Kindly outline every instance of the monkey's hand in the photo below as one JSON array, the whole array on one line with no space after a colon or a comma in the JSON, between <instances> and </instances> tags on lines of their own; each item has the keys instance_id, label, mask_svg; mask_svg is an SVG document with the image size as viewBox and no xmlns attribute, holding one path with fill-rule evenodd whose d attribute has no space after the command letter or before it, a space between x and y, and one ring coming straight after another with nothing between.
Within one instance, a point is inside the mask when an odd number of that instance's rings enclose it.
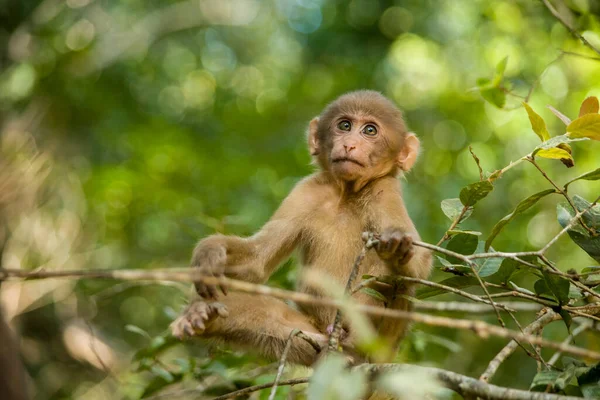
<instances>
[{"instance_id":1,"label":"monkey's hand","mask_svg":"<svg viewBox=\"0 0 600 400\"><path fill-rule=\"evenodd\" d=\"M202 275L212 277L221 277L224 275L225 265L227 258L225 246L219 242L219 238L214 237L201 241L194 250L192 260L192 266L198 268ZM205 299L218 299L218 291L216 286L203 283L204 282L196 282L195 287L198 294ZM227 294L225 286L220 286L221 293Z\"/></svg>"},{"instance_id":2,"label":"monkey's hand","mask_svg":"<svg viewBox=\"0 0 600 400\"><path fill-rule=\"evenodd\" d=\"M398 228L387 228L380 236L379 241L375 247L376 250L381 259L389 263L396 272L404 265L408 263L414 254L413 238L403 230Z\"/></svg>"},{"instance_id":3,"label":"monkey's hand","mask_svg":"<svg viewBox=\"0 0 600 400\"><path fill-rule=\"evenodd\" d=\"M207 325L217 317L227 318L229 314L226 306L218 302L212 302L208 303L199 299L194 301L186 308L181 316L174 320L170 326L172 335L180 339L202 334L205 330Z\"/></svg>"}]
</instances>

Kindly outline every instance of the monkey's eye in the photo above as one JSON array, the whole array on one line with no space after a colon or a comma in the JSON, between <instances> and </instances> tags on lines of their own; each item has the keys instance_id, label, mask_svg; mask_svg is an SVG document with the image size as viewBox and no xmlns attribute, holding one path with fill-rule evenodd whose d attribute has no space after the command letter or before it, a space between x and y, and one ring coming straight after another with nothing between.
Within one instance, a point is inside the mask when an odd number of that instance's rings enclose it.
<instances>
[{"instance_id":1,"label":"monkey's eye","mask_svg":"<svg viewBox=\"0 0 600 400\"><path fill-rule=\"evenodd\" d=\"M362 131L365 135L369 136L373 136L377 135L377 128L373 125L369 124L364 127Z\"/></svg>"},{"instance_id":2,"label":"monkey's eye","mask_svg":"<svg viewBox=\"0 0 600 400\"><path fill-rule=\"evenodd\" d=\"M340 130L346 131L350 131L352 125L350 121L346 120L343 120L339 122L337 126Z\"/></svg>"}]
</instances>

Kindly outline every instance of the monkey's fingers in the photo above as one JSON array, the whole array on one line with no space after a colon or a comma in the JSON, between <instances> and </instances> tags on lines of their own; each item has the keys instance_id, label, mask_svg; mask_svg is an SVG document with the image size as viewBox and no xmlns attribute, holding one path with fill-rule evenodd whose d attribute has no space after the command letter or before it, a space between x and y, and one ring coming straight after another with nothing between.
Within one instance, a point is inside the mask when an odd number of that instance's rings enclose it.
<instances>
[{"instance_id":1,"label":"monkey's fingers","mask_svg":"<svg viewBox=\"0 0 600 400\"><path fill-rule=\"evenodd\" d=\"M398 261L399 266L400 265L404 265L408 263L413 256L414 254L414 247L411 246Z\"/></svg>"},{"instance_id":2,"label":"monkey's fingers","mask_svg":"<svg viewBox=\"0 0 600 400\"><path fill-rule=\"evenodd\" d=\"M219 285L219 287L223 294L226 295L228 294L228 290L226 286L222 285Z\"/></svg>"},{"instance_id":3,"label":"monkey's fingers","mask_svg":"<svg viewBox=\"0 0 600 400\"><path fill-rule=\"evenodd\" d=\"M230 315L227 308L224 304L216 302L209 305L210 309L211 307L211 314L215 314L215 313L220 317L226 318Z\"/></svg>"}]
</instances>

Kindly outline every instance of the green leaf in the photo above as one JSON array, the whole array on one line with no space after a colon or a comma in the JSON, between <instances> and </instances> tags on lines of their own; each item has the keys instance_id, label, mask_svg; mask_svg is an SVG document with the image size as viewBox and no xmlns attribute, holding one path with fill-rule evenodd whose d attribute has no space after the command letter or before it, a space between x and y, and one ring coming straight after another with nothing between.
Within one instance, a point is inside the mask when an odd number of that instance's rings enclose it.
<instances>
[{"instance_id":1,"label":"green leaf","mask_svg":"<svg viewBox=\"0 0 600 400\"><path fill-rule=\"evenodd\" d=\"M561 307L559 313L561 316L566 326L568 332L571 333L570 327L571 327L572 322L572 318L569 312Z\"/></svg>"},{"instance_id":2,"label":"green leaf","mask_svg":"<svg viewBox=\"0 0 600 400\"><path fill-rule=\"evenodd\" d=\"M360 289L360 291L367 294L372 297L385 303L387 302L387 298L382 294L376 290L368 287L364 287Z\"/></svg>"},{"instance_id":3,"label":"green leaf","mask_svg":"<svg viewBox=\"0 0 600 400\"><path fill-rule=\"evenodd\" d=\"M477 231L466 230L452 229L454 230L449 230L446 232L450 235L463 234L467 234L477 236L481 236L482 234L481 232Z\"/></svg>"},{"instance_id":4,"label":"green leaf","mask_svg":"<svg viewBox=\"0 0 600 400\"><path fill-rule=\"evenodd\" d=\"M441 208L444 214L453 222L461 213L464 206L458 198L452 198L450 199L446 199L441 202ZM464 215L459 223L467 219L472 213L472 208L468 208Z\"/></svg>"},{"instance_id":5,"label":"green leaf","mask_svg":"<svg viewBox=\"0 0 600 400\"><path fill-rule=\"evenodd\" d=\"M569 365L564 371L557 376L553 386L556 390L563 391L569 383L575 376L576 367L573 365Z\"/></svg>"},{"instance_id":6,"label":"green leaf","mask_svg":"<svg viewBox=\"0 0 600 400\"><path fill-rule=\"evenodd\" d=\"M585 180L594 181L600 179L600 168L597 169L583 174L571 180L564 185L565 189L566 188L572 183L578 180Z\"/></svg>"},{"instance_id":7,"label":"green leaf","mask_svg":"<svg viewBox=\"0 0 600 400\"><path fill-rule=\"evenodd\" d=\"M127 324L126 326L125 324L125 330L130 332L135 333L146 338L151 340L151 337L146 331L139 327L131 324Z\"/></svg>"},{"instance_id":8,"label":"green leaf","mask_svg":"<svg viewBox=\"0 0 600 400\"><path fill-rule=\"evenodd\" d=\"M484 181L480 181L469 185L462 189L459 196L462 204L466 206L470 207L474 205L479 201L487 196L493 189L493 184L486 180Z\"/></svg>"},{"instance_id":9,"label":"green leaf","mask_svg":"<svg viewBox=\"0 0 600 400\"><path fill-rule=\"evenodd\" d=\"M501 266L503 259L499 257L497 258L490 258L486 259L478 270L479 277L486 277L494 275L498 271Z\"/></svg>"},{"instance_id":10,"label":"green leaf","mask_svg":"<svg viewBox=\"0 0 600 400\"><path fill-rule=\"evenodd\" d=\"M478 243L477 236L468 234L460 233L452 237L447 244L446 249L464 255L469 255L474 253L477 247ZM449 261L456 264L460 264L461 260L454 257L448 255L446 258Z\"/></svg>"},{"instance_id":11,"label":"green leaf","mask_svg":"<svg viewBox=\"0 0 600 400\"><path fill-rule=\"evenodd\" d=\"M536 295L532 292L524 288L520 287L513 282L509 280L508 284L514 289L522 293L532 295Z\"/></svg>"},{"instance_id":12,"label":"green leaf","mask_svg":"<svg viewBox=\"0 0 600 400\"><path fill-rule=\"evenodd\" d=\"M492 229L492 231L485 243L485 250L489 249L494 239L507 224L518 215L522 213L537 203L541 199L551 193L555 193L555 189L548 189L541 192L536 193L521 201L512 212L501 219Z\"/></svg>"},{"instance_id":13,"label":"green leaf","mask_svg":"<svg viewBox=\"0 0 600 400\"><path fill-rule=\"evenodd\" d=\"M579 112L579 117L582 117L583 115L590 114L596 114L599 112L600 106L599 102L597 97L593 96L590 96L583 101Z\"/></svg>"},{"instance_id":14,"label":"green leaf","mask_svg":"<svg viewBox=\"0 0 600 400\"><path fill-rule=\"evenodd\" d=\"M573 161L572 155L565 150L557 147L558 148L544 149L539 149L535 154L535 155L543 158L550 159L568 160Z\"/></svg>"},{"instance_id":15,"label":"green leaf","mask_svg":"<svg viewBox=\"0 0 600 400\"><path fill-rule=\"evenodd\" d=\"M582 273L585 273L594 272L594 274L600 274L600 266L589 266L591 267L587 267L582 270Z\"/></svg>"},{"instance_id":16,"label":"green leaf","mask_svg":"<svg viewBox=\"0 0 600 400\"><path fill-rule=\"evenodd\" d=\"M564 305L569 302L569 298L570 282L564 278L560 276L550 273L546 271L541 271L545 282L553 296L557 299L560 305Z\"/></svg>"},{"instance_id":17,"label":"green leaf","mask_svg":"<svg viewBox=\"0 0 600 400\"><path fill-rule=\"evenodd\" d=\"M567 232L570 238L596 261L600 263L600 235L591 237L588 232L577 223L570 228ZM570 206L559 204L557 207L557 215L558 221L563 228L567 226L574 217L575 213ZM593 225L587 223L597 218L588 216L589 211L582 216L584 220L589 227L594 227L597 231L600 227L597 225Z\"/></svg>"},{"instance_id":18,"label":"green leaf","mask_svg":"<svg viewBox=\"0 0 600 400\"><path fill-rule=\"evenodd\" d=\"M502 82L508 61L508 56L507 56L499 62L496 66L496 73L494 77L494 79L492 83L494 86L498 86Z\"/></svg>"},{"instance_id":19,"label":"green leaf","mask_svg":"<svg viewBox=\"0 0 600 400\"><path fill-rule=\"evenodd\" d=\"M530 386L530 391L543 392L549 387L553 387L554 383L560 374L560 372L555 370L543 370L535 375L532 382Z\"/></svg>"},{"instance_id":20,"label":"green leaf","mask_svg":"<svg viewBox=\"0 0 600 400\"><path fill-rule=\"evenodd\" d=\"M542 142L546 141L550 139L550 135L547 129L545 122L542 117L535 112L526 102L522 103L525 108L528 114L532 129L540 138Z\"/></svg>"},{"instance_id":21,"label":"green leaf","mask_svg":"<svg viewBox=\"0 0 600 400\"><path fill-rule=\"evenodd\" d=\"M600 205L597 205L591 208L591 203L586 200L579 195L575 195L573 198L573 202L575 206L578 211L582 211L587 210L582 216L583 219L587 226L596 229L596 231L600 231Z\"/></svg>"},{"instance_id":22,"label":"green leaf","mask_svg":"<svg viewBox=\"0 0 600 400\"><path fill-rule=\"evenodd\" d=\"M600 114L586 114L572 121L567 127L567 135L573 138L577 138L586 137L595 140L600 140Z\"/></svg>"},{"instance_id":23,"label":"green leaf","mask_svg":"<svg viewBox=\"0 0 600 400\"><path fill-rule=\"evenodd\" d=\"M440 262L441 266L442 267L438 267L445 272L449 272L454 273L458 272L462 275L471 274L473 270L469 267L461 264L454 264L439 256L436 256L436 259Z\"/></svg>"},{"instance_id":24,"label":"green leaf","mask_svg":"<svg viewBox=\"0 0 600 400\"><path fill-rule=\"evenodd\" d=\"M515 260L506 258L502 260L501 264L497 272L489 277L488 280L493 283L502 283L506 284L510 279L513 274L518 271L519 263Z\"/></svg>"},{"instance_id":25,"label":"green leaf","mask_svg":"<svg viewBox=\"0 0 600 400\"><path fill-rule=\"evenodd\" d=\"M506 94L502 89L495 87L491 87L493 88L481 89L480 92L483 98L490 103L498 108L503 108L506 102Z\"/></svg>"},{"instance_id":26,"label":"green leaf","mask_svg":"<svg viewBox=\"0 0 600 400\"><path fill-rule=\"evenodd\" d=\"M443 285L448 286L459 289L463 289L469 287L478 285L478 281L475 277L469 276L454 276L456 277L449 278L438 283ZM422 287L418 289L417 288L416 297L420 299L424 299L442 294L448 293L447 291L439 288L429 287Z\"/></svg>"},{"instance_id":27,"label":"green leaf","mask_svg":"<svg viewBox=\"0 0 600 400\"><path fill-rule=\"evenodd\" d=\"M583 141L590 140L587 138L573 138L566 135L562 135L556 136L538 145L533 153L534 156L539 149L549 149L554 148L560 145L572 142Z\"/></svg>"},{"instance_id":28,"label":"green leaf","mask_svg":"<svg viewBox=\"0 0 600 400\"><path fill-rule=\"evenodd\" d=\"M599 363L591 367L590 367L578 376L577 380L581 390L585 398L594 399L600 398L600 363Z\"/></svg>"}]
</instances>

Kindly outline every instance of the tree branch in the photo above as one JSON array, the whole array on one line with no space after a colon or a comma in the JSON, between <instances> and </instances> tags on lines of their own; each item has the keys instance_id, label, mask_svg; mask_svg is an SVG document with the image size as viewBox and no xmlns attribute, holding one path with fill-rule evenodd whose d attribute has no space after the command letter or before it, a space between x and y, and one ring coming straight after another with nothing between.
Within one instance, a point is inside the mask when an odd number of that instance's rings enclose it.
<instances>
[{"instance_id":1,"label":"tree branch","mask_svg":"<svg viewBox=\"0 0 600 400\"><path fill-rule=\"evenodd\" d=\"M337 308L343 307L344 302L326 297L317 297L304 293L294 292L222 277L203 276L197 269L175 270L114 270L78 271L45 271L29 272L18 270L12 270L0 269L0 279L14 277L38 279L52 277L102 278L107 279L136 280L154 280L199 281L214 285L222 285L234 290L249 293L264 295L282 299L288 299L299 303L316 305ZM443 317L366 305L358 304L355 309L366 314L392 318L404 319L423 324L458 329L470 330L482 337L494 336L525 341L551 348L575 355L600 361L600 353L582 348L550 341L536 336L525 334L479 321Z\"/></svg>"},{"instance_id":2,"label":"tree branch","mask_svg":"<svg viewBox=\"0 0 600 400\"><path fill-rule=\"evenodd\" d=\"M499 367L516 349L518 345L517 341L511 340L490 362L483 374L479 378L481 381L488 382L496 372ZM541 330L546 325L555 320L560 319L559 315L550 309L546 309L546 312L523 330L523 333L528 334L535 334Z\"/></svg>"},{"instance_id":3,"label":"tree branch","mask_svg":"<svg viewBox=\"0 0 600 400\"><path fill-rule=\"evenodd\" d=\"M583 44L592 50L596 53L600 55L600 51L596 48L586 39L572 27L570 25L560 14L552 5L548 0L542 0L542 1L546 7L557 20L576 38L580 40Z\"/></svg>"},{"instance_id":4,"label":"tree branch","mask_svg":"<svg viewBox=\"0 0 600 400\"><path fill-rule=\"evenodd\" d=\"M373 373L388 371L399 371L412 370L431 375L436 378L445 386L463 396L478 397L488 400L582 400L579 397L567 396L507 388L502 387L483 382L474 378L438 368L401 364L370 364L358 366L355 368L364 368Z\"/></svg>"}]
</instances>

